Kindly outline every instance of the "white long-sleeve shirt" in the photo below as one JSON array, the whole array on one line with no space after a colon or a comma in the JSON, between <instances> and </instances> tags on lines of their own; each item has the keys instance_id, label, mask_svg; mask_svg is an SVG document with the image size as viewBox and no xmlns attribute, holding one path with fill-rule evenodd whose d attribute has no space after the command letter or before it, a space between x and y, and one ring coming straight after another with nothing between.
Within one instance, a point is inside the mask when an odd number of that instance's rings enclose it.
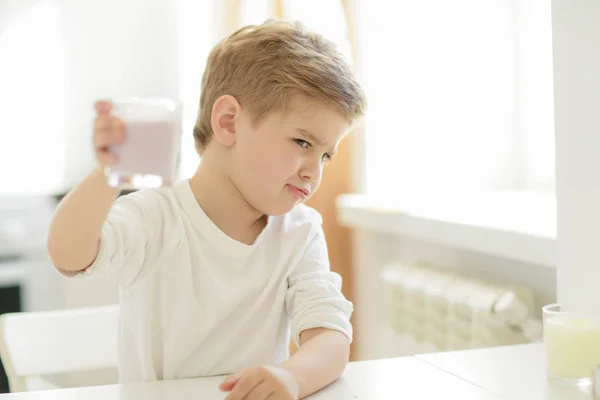
<instances>
[{"instance_id":1,"label":"white long-sleeve shirt","mask_svg":"<svg viewBox=\"0 0 600 400\"><path fill-rule=\"evenodd\" d=\"M237 242L222 232L205 214L195 199L187 179L171 188L139 191L122 197L115 202L103 227L99 253L93 265L80 275L86 275L99 272L118 274L120 285L119 375L121 382L184 378L232 373L257 364L277 364L287 359L290 335L298 342L301 330L318 327L337 330L352 338L352 328L349 321L353 308L341 293L341 277L330 271L327 249L319 213L304 205L298 205L286 215L269 218L266 226L252 246Z\"/></svg>"}]
</instances>

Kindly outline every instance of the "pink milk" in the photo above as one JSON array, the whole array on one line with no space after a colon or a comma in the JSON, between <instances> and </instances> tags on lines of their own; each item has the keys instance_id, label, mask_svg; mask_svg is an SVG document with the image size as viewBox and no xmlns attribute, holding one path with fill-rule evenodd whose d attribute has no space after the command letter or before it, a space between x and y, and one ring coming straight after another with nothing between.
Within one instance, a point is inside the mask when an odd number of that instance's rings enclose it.
<instances>
[{"instance_id":1,"label":"pink milk","mask_svg":"<svg viewBox=\"0 0 600 400\"><path fill-rule=\"evenodd\" d=\"M174 121L125 121L125 143L115 146L112 150L118 158L118 163L109 170L109 182L118 184L112 186L132 186L138 188L169 186L175 181L176 177L179 148L179 125Z\"/></svg>"}]
</instances>

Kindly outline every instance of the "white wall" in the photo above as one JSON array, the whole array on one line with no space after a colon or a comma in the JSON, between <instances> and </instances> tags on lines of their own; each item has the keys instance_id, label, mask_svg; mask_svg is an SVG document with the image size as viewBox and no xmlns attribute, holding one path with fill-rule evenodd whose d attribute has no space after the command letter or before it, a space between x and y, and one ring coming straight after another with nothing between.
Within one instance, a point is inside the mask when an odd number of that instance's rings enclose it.
<instances>
[{"instance_id":1,"label":"white wall","mask_svg":"<svg viewBox=\"0 0 600 400\"><path fill-rule=\"evenodd\" d=\"M598 286L600 279L600 256L597 231L600 224L600 54L600 2L593 0L566 1L556 0L553 4L552 16L553 20L555 109L556 165L558 256L559 272L558 289L559 301L579 307L600 307L600 293Z\"/></svg>"}]
</instances>

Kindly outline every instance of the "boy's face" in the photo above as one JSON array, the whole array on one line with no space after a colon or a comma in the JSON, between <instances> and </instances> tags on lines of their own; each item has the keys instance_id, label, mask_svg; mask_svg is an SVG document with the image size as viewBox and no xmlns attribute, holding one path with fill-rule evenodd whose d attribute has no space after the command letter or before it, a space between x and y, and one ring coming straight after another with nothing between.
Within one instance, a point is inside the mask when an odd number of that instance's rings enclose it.
<instances>
[{"instance_id":1,"label":"boy's face","mask_svg":"<svg viewBox=\"0 0 600 400\"><path fill-rule=\"evenodd\" d=\"M346 134L350 127L349 123L341 114L319 104L303 98L295 98L291 102L286 113L280 112L273 112L264 117L259 123L253 125L250 116L243 111L236 122L236 138L232 154L232 178L238 189L251 206L267 215L281 215L290 211L295 204L306 201L318 188L321 180L323 169L334 157L340 141Z\"/></svg>"}]
</instances>

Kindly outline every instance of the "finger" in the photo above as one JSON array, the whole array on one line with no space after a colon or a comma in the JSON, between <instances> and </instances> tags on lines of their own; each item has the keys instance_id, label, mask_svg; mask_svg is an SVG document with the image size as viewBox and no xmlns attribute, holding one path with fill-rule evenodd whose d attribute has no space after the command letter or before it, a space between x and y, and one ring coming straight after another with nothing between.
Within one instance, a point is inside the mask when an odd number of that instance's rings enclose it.
<instances>
[{"instance_id":1,"label":"finger","mask_svg":"<svg viewBox=\"0 0 600 400\"><path fill-rule=\"evenodd\" d=\"M116 117L110 116L98 116L94 121L94 131L124 131L124 126L125 128L124 122L120 119Z\"/></svg>"},{"instance_id":2,"label":"finger","mask_svg":"<svg viewBox=\"0 0 600 400\"><path fill-rule=\"evenodd\" d=\"M111 117L107 115L101 115L97 117L96 117L94 121L94 130L99 131L109 130L111 126Z\"/></svg>"},{"instance_id":3,"label":"finger","mask_svg":"<svg viewBox=\"0 0 600 400\"><path fill-rule=\"evenodd\" d=\"M97 162L101 165L108 166L113 166L117 164L118 163L118 159L116 155L108 151L101 151L96 154L96 158Z\"/></svg>"},{"instance_id":4,"label":"finger","mask_svg":"<svg viewBox=\"0 0 600 400\"><path fill-rule=\"evenodd\" d=\"M251 392L253 388L260 384L263 380L263 377L255 373L250 373L244 375L235 385L234 387L226 398L226 400L240 400L245 399L247 395Z\"/></svg>"},{"instance_id":5,"label":"finger","mask_svg":"<svg viewBox=\"0 0 600 400\"><path fill-rule=\"evenodd\" d=\"M253 388L249 394L243 400L265 400L270 397L275 395L275 388L265 380Z\"/></svg>"},{"instance_id":6,"label":"finger","mask_svg":"<svg viewBox=\"0 0 600 400\"><path fill-rule=\"evenodd\" d=\"M94 106L95 110L98 115L109 115L112 109L112 104L110 101L106 100L100 100L95 102Z\"/></svg>"},{"instance_id":7,"label":"finger","mask_svg":"<svg viewBox=\"0 0 600 400\"><path fill-rule=\"evenodd\" d=\"M115 119L108 122L104 121L100 121L96 124L97 128L96 127L94 131L93 142L95 147L101 147L115 145L124 142L125 134L122 122L117 119Z\"/></svg>"},{"instance_id":8,"label":"finger","mask_svg":"<svg viewBox=\"0 0 600 400\"><path fill-rule=\"evenodd\" d=\"M117 145L123 142L123 137L121 134L112 132L103 132L101 133L97 133L93 138L93 145L96 150L100 150L101 149L106 148Z\"/></svg>"},{"instance_id":9,"label":"finger","mask_svg":"<svg viewBox=\"0 0 600 400\"><path fill-rule=\"evenodd\" d=\"M235 374L228 376L219 386L220 390L228 392L232 390L233 388L241 378L243 374Z\"/></svg>"}]
</instances>

